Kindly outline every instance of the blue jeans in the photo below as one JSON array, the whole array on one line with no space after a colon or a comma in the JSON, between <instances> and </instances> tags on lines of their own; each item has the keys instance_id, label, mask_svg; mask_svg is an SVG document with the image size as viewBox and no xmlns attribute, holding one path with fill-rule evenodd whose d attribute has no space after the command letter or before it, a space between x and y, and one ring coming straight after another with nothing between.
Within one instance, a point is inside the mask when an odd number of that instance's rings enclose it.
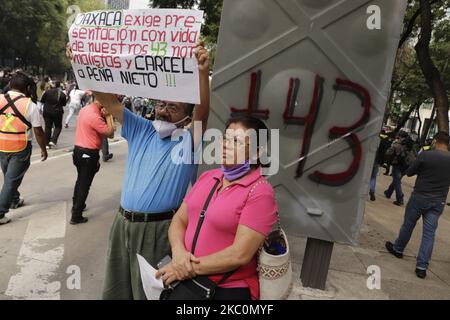
<instances>
[{"instance_id":1,"label":"blue jeans","mask_svg":"<svg viewBox=\"0 0 450 320\"><path fill-rule=\"evenodd\" d=\"M404 222L400 230L399 236L394 245L394 250L400 253L403 253L410 239L417 222L422 215L423 219L423 232L421 244L417 260L416 268L423 270L427 270L432 255L435 238L435 233L438 226L438 221L444 210L445 202L427 199L413 194L410 199L406 208Z\"/></svg>"},{"instance_id":2,"label":"blue jeans","mask_svg":"<svg viewBox=\"0 0 450 320\"><path fill-rule=\"evenodd\" d=\"M377 178L379 171L380 165L377 163L375 163L373 169L370 182L370 191L373 193L375 193L376 189L376 184Z\"/></svg>"},{"instance_id":3,"label":"blue jeans","mask_svg":"<svg viewBox=\"0 0 450 320\"><path fill-rule=\"evenodd\" d=\"M392 172L393 176L393 180L391 184L386 192L386 196L390 199L393 194L395 190L396 195L396 199L397 201L402 203L404 199L404 195L402 191L402 188L401 181L404 175L402 170L398 167L397 166L393 166L393 170Z\"/></svg>"},{"instance_id":4,"label":"blue jeans","mask_svg":"<svg viewBox=\"0 0 450 320\"><path fill-rule=\"evenodd\" d=\"M0 219L4 218L5 214L9 212L9 209L14 202L18 202L20 197L18 190L26 173L30 166L31 160L32 147L31 142L24 151L16 153L8 153L0 152L0 164L4 177L4 181L0 196Z\"/></svg>"}]
</instances>

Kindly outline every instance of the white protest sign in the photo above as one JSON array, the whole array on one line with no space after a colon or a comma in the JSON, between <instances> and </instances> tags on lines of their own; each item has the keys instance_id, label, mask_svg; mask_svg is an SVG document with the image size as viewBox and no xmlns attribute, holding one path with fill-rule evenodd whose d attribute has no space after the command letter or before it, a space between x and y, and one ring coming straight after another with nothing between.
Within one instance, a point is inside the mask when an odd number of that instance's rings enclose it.
<instances>
[{"instance_id":1,"label":"white protest sign","mask_svg":"<svg viewBox=\"0 0 450 320\"><path fill-rule=\"evenodd\" d=\"M194 51L199 39L203 15L203 11L195 10L161 9L145 9L143 10L125 10L99 11L79 14L69 30L70 45L73 53L72 66L80 88L103 92L196 104L200 102L198 66Z\"/></svg>"}]
</instances>

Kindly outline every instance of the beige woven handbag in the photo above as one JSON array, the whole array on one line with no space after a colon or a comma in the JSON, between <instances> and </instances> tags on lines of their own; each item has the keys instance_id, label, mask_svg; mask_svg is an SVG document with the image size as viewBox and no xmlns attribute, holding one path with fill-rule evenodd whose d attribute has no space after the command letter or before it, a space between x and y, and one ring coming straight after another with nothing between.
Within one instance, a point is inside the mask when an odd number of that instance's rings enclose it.
<instances>
[{"instance_id":1,"label":"beige woven handbag","mask_svg":"<svg viewBox=\"0 0 450 320\"><path fill-rule=\"evenodd\" d=\"M274 231L268 236L268 240L284 243L286 247L285 253L276 255L269 253L265 246L261 248L258 259L258 267L260 290L260 300L286 300L292 289L292 268L290 256L290 250L286 234L279 226L279 230Z\"/></svg>"},{"instance_id":2,"label":"beige woven handbag","mask_svg":"<svg viewBox=\"0 0 450 320\"><path fill-rule=\"evenodd\" d=\"M277 212L277 229L270 233L267 237L265 242L261 247L258 254L258 269L260 289L260 300L283 300L287 299L292 290L293 280L293 276L288 239L284 231L281 226L280 217ZM264 179L255 185L251 190L250 195L253 193L255 188L261 183L267 183Z\"/></svg>"}]
</instances>

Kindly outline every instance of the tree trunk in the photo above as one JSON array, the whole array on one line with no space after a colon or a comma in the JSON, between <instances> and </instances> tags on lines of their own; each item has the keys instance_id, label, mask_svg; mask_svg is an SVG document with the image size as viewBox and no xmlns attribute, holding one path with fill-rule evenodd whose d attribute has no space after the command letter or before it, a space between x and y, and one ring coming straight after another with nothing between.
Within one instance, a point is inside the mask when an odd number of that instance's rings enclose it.
<instances>
[{"instance_id":1,"label":"tree trunk","mask_svg":"<svg viewBox=\"0 0 450 320\"><path fill-rule=\"evenodd\" d=\"M409 21L407 26L402 35L400 39L398 48L401 48L405 42L409 39L412 33L417 19L420 16L421 10L420 6L419 8L414 14ZM434 4L441 0L434 0L430 2L430 7L433 3Z\"/></svg>"},{"instance_id":2,"label":"tree trunk","mask_svg":"<svg viewBox=\"0 0 450 320\"><path fill-rule=\"evenodd\" d=\"M394 89L392 87L389 96L389 98L388 98L386 107L383 122L383 124L386 125L389 119L391 111L391 105L393 102L394 93Z\"/></svg>"},{"instance_id":3,"label":"tree trunk","mask_svg":"<svg viewBox=\"0 0 450 320\"><path fill-rule=\"evenodd\" d=\"M449 133L449 118L448 114L449 108L449 102L441 75L431 58L430 51L430 45L432 30L432 21L431 6L429 0L420 0L421 14L421 32L418 43L415 48L419 62L425 78L434 96L435 107L437 114L437 119L439 131L443 131Z\"/></svg>"},{"instance_id":4,"label":"tree trunk","mask_svg":"<svg viewBox=\"0 0 450 320\"><path fill-rule=\"evenodd\" d=\"M421 119L420 110L420 109L419 107L416 111L417 116L419 123L419 127L417 132L418 134L418 141L421 141L422 134L420 133L422 133L422 129L423 123Z\"/></svg>"},{"instance_id":5,"label":"tree trunk","mask_svg":"<svg viewBox=\"0 0 450 320\"><path fill-rule=\"evenodd\" d=\"M434 104L432 112L430 119L430 121L425 123L421 138L421 144L424 145L426 140L428 136L429 131L434 122L434 120L436 112L436 105Z\"/></svg>"}]
</instances>

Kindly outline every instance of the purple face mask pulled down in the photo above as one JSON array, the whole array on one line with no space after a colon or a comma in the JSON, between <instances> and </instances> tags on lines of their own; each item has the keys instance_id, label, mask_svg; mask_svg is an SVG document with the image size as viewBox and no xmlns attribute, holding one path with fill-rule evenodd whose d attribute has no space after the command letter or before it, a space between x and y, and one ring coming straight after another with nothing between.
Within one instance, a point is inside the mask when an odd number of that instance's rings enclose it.
<instances>
[{"instance_id":1,"label":"purple face mask pulled down","mask_svg":"<svg viewBox=\"0 0 450 320\"><path fill-rule=\"evenodd\" d=\"M251 169L250 163L251 162L247 161L243 164L237 165L233 167L229 168L225 168L222 164L221 169L223 171L225 178L229 181L234 181L244 176L249 173Z\"/></svg>"}]
</instances>

